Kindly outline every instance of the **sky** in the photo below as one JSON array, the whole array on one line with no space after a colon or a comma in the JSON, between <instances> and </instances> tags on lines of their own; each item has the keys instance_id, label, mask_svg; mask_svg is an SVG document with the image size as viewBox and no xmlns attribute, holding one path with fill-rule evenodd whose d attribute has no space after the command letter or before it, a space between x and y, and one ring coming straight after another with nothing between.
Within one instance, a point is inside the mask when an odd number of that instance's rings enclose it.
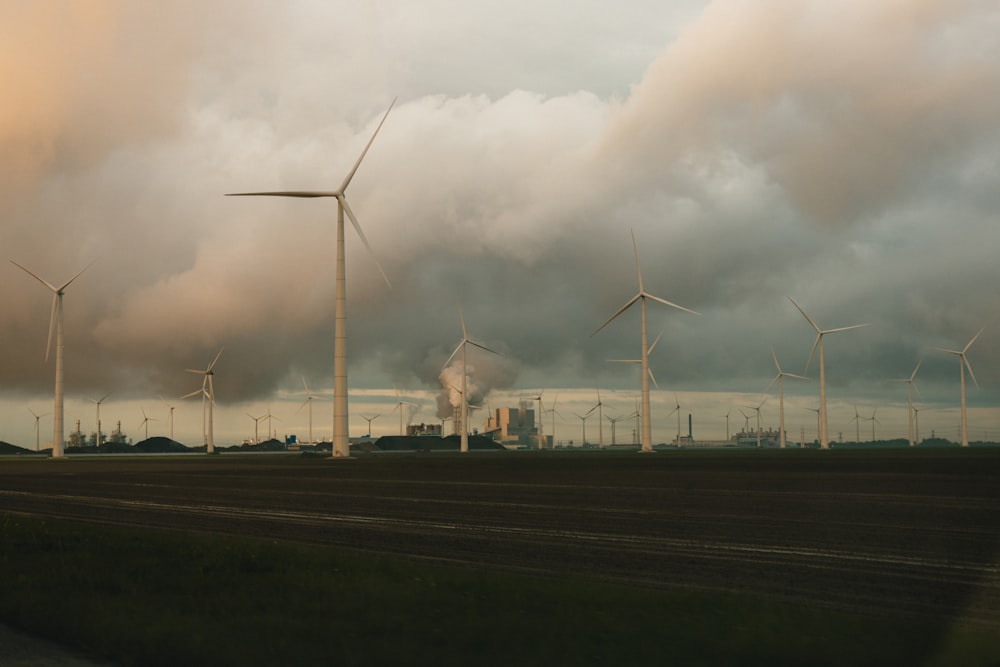
<instances>
[{"instance_id":1,"label":"sky","mask_svg":"<svg viewBox=\"0 0 1000 667\"><path fill-rule=\"evenodd\" d=\"M66 430L95 430L95 400L108 393L100 418L139 441L143 410L157 417L149 433L166 435L172 404L176 440L201 443L201 405L181 396L199 388L202 369L223 349L215 370L217 444L254 435L253 417L272 410L276 434L307 434L304 381L312 392L314 437L330 436L336 205L333 199L231 198L226 192L338 188L393 99L395 103L346 193L375 257L348 224L346 269L351 432L381 434L398 434L400 401L407 421L437 423L442 367L461 337L460 310L471 337L504 355L470 352L470 402L510 408L529 395L556 401L557 441L595 437L598 420L581 421L601 391L607 414L634 412L640 373L636 365L607 362L640 356L637 308L593 333L637 291L636 254L646 291L699 313L649 303L649 340L663 332L652 354L654 443L674 437L676 403L693 416L696 437L721 438L763 399L762 426L778 427L772 348L784 369L813 379L784 381L788 437L815 428L817 359L806 368L815 334L789 296L823 328L869 325L824 337L831 438L855 439L853 416L877 414L878 438L907 436L906 379L915 370L921 434L958 438L959 360L935 348L961 349L982 328L968 355L977 382L967 381L970 439L1000 438L1000 301L995 254L1000 247L1000 6L989 0L802 1L793 0L635 1L614 8L590 1L402 2L69 0L61 2L0 1L0 159L0 247L8 259L59 285L89 266L65 291ZM0 269L0 440L34 447L34 412L52 413L54 363L44 361L52 295L9 260ZM40 420L42 447L51 437L51 415Z\"/></svg>"}]
</instances>

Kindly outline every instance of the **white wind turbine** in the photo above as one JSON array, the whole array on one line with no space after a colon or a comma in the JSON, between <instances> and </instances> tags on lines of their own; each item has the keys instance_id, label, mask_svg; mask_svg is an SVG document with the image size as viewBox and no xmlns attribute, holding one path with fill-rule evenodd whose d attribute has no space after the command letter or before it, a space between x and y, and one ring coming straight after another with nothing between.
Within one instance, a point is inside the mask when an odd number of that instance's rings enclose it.
<instances>
[{"instance_id":1,"label":"white wind turbine","mask_svg":"<svg viewBox=\"0 0 1000 667\"><path fill-rule=\"evenodd\" d=\"M755 411L756 413L756 448L761 448L761 425L760 418L761 408L768 398L766 397L756 406L744 406Z\"/></svg>"},{"instance_id":2,"label":"white wind turbine","mask_svg":"<svg viewBox=\"0 0 1000 667\"><path fill-rule=\"evenodd\" d=\"M272 439L272 438L276 439L276 433L272 429L272 420L276 420L281 421L279 418L271 413L269 403L267 405L267 413L264 417L268 420L268 440Z\"/></svg>"},{"instance_id":3,"label":"white wind turbine","mask_svg":"<svg viewBox=\"0 0 1000 667\"><path fill-rule=\"evenodd\" d=\"M541 450L545 449L544 444L543 425L543 421L542 417L543 413L542 402L542 395L545 390L540 390L539 395L530 398L528 400L537 401L538 405L536 417L537 429L537 449Z\"/></svg>"},{"instance_id":4,"label":"white wind turbine","mask_svg":"<svg viewBox=\"0 0 1000 667\"><path fill-rule=\"evenodd\" d=\"M827 416L825 386L825 365L823 345L823 335L867 326L868 323L824 330L821 329L790 296L789 299L817 333L806 367L807 371L813 355L818 347L819 353L819 375L820 397L819 413L820 445L821 449L829 449L829 444L827 433Z\"/></svg>"},{"instance_id":5,"label":"white wind turbine","mask_svg":"<svg viewBox=\"0 0 1000 667\"><path fill-rule=\"evenodd\" d=\"M404 406L411 406L416 407L416 404L405 401L402 398L398 388L394 387L395 395L396 393L397 402L392 411L399 411L399 435L401 436L405 435L403 422L404 412ZM464 386L463 389L459 390L464 400L465 392L464 394Z\"/></svg>"},{"instance_id":6,"label":"white wind turbine","mask_svg":"<svg viewBox=\"0 0 1000 667\"><path fill-rule=\"evenodd\" d=\"M213 369L222 353L224 346L223 346L209 365L203 370L185 369L189 372L203 375L203 383L201 388L183 396L185 398L200 394L207 405L208 414L206 432L206 452L209 454L214 454L214 418L213 407L215 402L213 381L214 371Z\"/></svg>"},{"instance_id":7,"label":"white wind turbine","mask_svg":"<svg viewBox=\"0 0 1000 667\"><path fill-rule=\"evenodd\" d=\"M307 405L308 405L308 412L309 428L308 432L309 436L309 443L311 444L315 441L313 440L312 417L312 408L311 404L314 399L320 398L322 396L314 395L308 386L308 385L303 375L302 380L306 396L306 398L303 403L298 409L297 412Z\"/></svg>"},{"instance_id":8,"label":"white wind turbine","mask_svg":"<svg viewBox=\"0 0 1000 667\"><path fill-rule=\"evenodd\" d=\"M53 438L52 457L57 458L64 456L64 419L63 396L63 357L64 353L63 336L63 297L65 289L93 264L93 262L63 284L56 286L43 279L23 266L11 260L13 264L27 273L48 288L53 294L53 298L45 360L47 363L54 331L56 340L55 377L53 427Z\"/></svg>"},{"instance_id":9,"label":"white wind turbine","mask_svg":"<svg viewBox=\"0 0 1000 667\"><path fill-rule=\"evenodd\" d=\"M855 416L851 421L856 422L856 439L855 443L860 445L860 424L861 418L856 405L855 406Z\"/></svg>"},{"instance_id":10,"label":"white wind turbine","mask_svg":"<svg viewBox=\"0 0 1000 667\"><path fill-rule=\"evenodd\" d=\"M36 446L35 451L40 451L39 432L39 422L40 418L47 415L47 413L37 414L32 410L28 407L28 411L32 414L35 419L35 424L34 429L36 436Z\"/></svg>"},{"instance_id":11,"label":"white wind turbine","mask_svg":"<svg viewBox=\"0 0 1000 667\"><path fill-rule=\"evenodd\" d=\"M666 416L669 417L676 413L677 415L677 429L676 442L678 448L682 447L680 438L681 432L681 407L677 393L675 391L675 404L674 409Z\"/></svg>"},{"instance_id":12,"label":"white wind turbine","mask_svg":"<svg viewBox=\"0 0 1000 667\"><path fill-rule=\"evenodd\" d=\"M256 417L249 413L244 413L255 422L255 433L254 444L260 444L259 435L259 422L267 416Z\"/></svg>"},{"instance_id":13,"label":"white wind turbine","mask_svg":"<svg viewBox=\"0 0 1000 667\"><path fill-rule=\"evenodd\" d=\"M345 267L344 218L346 213L362 242L374 259L374 253L346 199L346 190L383 124L396 99L393 99L364 149L338 189L334 191L289 191L234 193L226 196L274 196L307 198L326 197L336 198L338 203L335 305L333 444L332 455L337 458L350 456L346 346L346 271ZM375 260L385 282L390 285L386 274Z\"/></svg>"},{"instance_id":14,"label":"white wind turbine","mask_svg":"<svg viewBox=\"0 0 1000 667\"><path fill-rule=\"evenodd\" d=\"M874 445L876 438L875 427L876 423L881 423L877 419L876 414L877 408L874 408L871 417L864 419L872 422L872 442Z\"/></svg>"},{"instance_id":15,"label":"white wind turbine","mask_svg":"<svg viewBox=\"0 0 1000 667\"><path fill-rule=\"evenodd\" d=\"M110 395L111 391L100 398L95 400L91 399L96 405L96 426L95 447L100 447L101 443L101 429L100 406L109 395Z\"/></svg>"},{"instance_id":16,"label":"white wind turbine","mask_svg":"<svg viewBox=\"0 0 1000 667\"><path fill-rule=\"evenodd\" d=\"M603 432L603 422L604 418L603 413L603 404L600 398L599 391L598 392L598 402L590 410L591 414L596 409L598 413L598 445L599 449L604 449Z\"/></svg>"},{"instance_id":17,"label":"white wind turbine","mask_svg":"<svg viewBox=\"0 0 1000 667\"><path fill-rule=\"evenodd\" d=\"M649 376L647 335L646 300L651 299L674 308L694 314L699 313L648 293L644 289L634 232L632 237L639 292L602 324L592 335L593 336L624 312L636 302L640 302L641 320L641 381L642 419L641 452L652 452L651 420L649 388Z\"/></svg>"},{"instance_id":18,"label":"white wind turbine","mask_svg":"<svg viewBox=\"0 0 1000 667\"><path fill-rule=\"evenodd\" d=\"M781 449L785 448L786 442L784 420L783 397L783 377L789 377L797 379L807 380L808 378L798 375L784 372L781 368L773 348L772 349L772 357L778 374L772 379L767 388L768 390L776 381L779 388L779 446Z\"/></svg>"},{"instance_id":19,"label":"white wind turbine","mask_svg":"<svg viewBox=\"0 0 1000 667\"><path fill-rule=\"evenodd\" d=\"M460 390L462 398L460 440L460 452L468 452L468 420L467 381L466 347L470 344L476 347L501 357L505 356L469 338L460 307L458 309L462 332L462 338L441 369L447 368L451 361L460 350L461 352L461 363L462 385Z\"/></svg>"},{"instance_id":20,"label":"white wind turbine","mask_svg":"<svg viewBox=\"0 0 1000 667\"><path fill-rule=\"evenodd\" d=\"M148 430L148 425L149 421L153 421L156 419L150 417L145 414L144 408L140 408L143 415L143 419L138 428L142 428L145 427L145 439L147 440L149 439Z\"/></svg>"},{"instance_id":21,"label":"white wind turbine","mask_svg":"<svg viewBox=\"0 0 1000 667\"><path fill-rule=\"evenodd\" d=\"M907 383L907 394L909 437L909 446L912 447L915 445L914 416L914 409L912 399L912 394L915 387L915 376L923 361L921 360L914 369L909 378L893 380L896 382L902 382Z\"/></svg>"},{"instance_id":22,"label":"white wind turbine","mask_svg":"<svg viewBox=\"0 0 1000 667\"><path fill-rule=\"evenodd\" d=\"M586 431L586 421L591 415L597 406L595 406L585 413L586 414L581 415L577 413L573 413L581 420L582 426L582 440L581 442L583 446L587 446Z\"/></svg>"},{"instance_id":23,"label":"white wind turbine","mask_svg":"<svg viewBox=\"0 0 1000 667\"><path fill-rule=\"evenodd\" d=\"M968 369L969 375L978 388L978 383L975 377L966 355L969 349L981 334L984 329L981 329L966 345L961 351L952 350L943 348L936 348L939 350L959 357L960 367L960 398L961 402L960 406L961 428L960 434L962 447L968 447L966 411L965 392L965 370Z\"/></svg>"},{"instance_id":24,"label":"white wind turbine","mask_svg":"<svg viewBox=\"0 0 1000 667\"><path fill-rule=\"evenodd\" d=\"M363 415L362 414L362 418L366 420L368 424L368 430L367 434L369 439L371 438L371 423L381 415L377 414L369 418Z\"/></svg>"},{"instance_id":25,"label":"white wind turbine","mask_svg":"<svg viewBox=\"0 0 1000 667\"><path fill-rule=\"evenodd\" d=\"M160 395L161 402L163 402L169 410L169 427L170 439L173 440L174 438L174 414L175 406L170 404Z\"/></svg>"}]
</instances>

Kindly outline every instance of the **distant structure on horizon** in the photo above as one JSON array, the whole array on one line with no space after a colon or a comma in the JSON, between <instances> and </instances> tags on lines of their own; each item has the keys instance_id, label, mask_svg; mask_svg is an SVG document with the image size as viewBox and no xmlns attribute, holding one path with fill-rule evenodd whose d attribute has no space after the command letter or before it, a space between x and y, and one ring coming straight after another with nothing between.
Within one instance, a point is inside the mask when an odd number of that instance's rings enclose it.
<instances>
[{"instance_id":1,"label":"distant structure on horizon","mask_svg":"<svg viewBox=\"0 0 1000 667\"><path fill-rule=\"evenodd\" d=\"M531 406L530 400L522 400L517 408L498 408L494 410L492 415L488 415L485 421L483 435L492 439L509 449L538 449L538 428L535 411ZM543 435L543 445L550 450L553 446L552 435Z\"/></svg>"}]
</instances>

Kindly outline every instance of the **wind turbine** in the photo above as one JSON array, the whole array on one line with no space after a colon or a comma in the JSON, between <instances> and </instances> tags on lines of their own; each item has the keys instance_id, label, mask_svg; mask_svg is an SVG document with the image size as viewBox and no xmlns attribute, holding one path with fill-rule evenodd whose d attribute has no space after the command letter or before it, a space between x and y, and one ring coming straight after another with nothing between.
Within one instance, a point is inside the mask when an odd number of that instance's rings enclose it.
<instances>
[{"instance_id":1,"label":"wind turbine","mask_svg":"<svg viewBox=\"0 0 1000 667\"><path fill-rule=\"evenodd\" d=\"M966 354L969 349L983 331L981 328L980 330L966 345L961 351L952 350L941 348L936 349L959 357L960 367L960 391L961 405L960 409L961 423L961 447L968 447L965 394L965 371L967 367L970 376L978 388L978 384L968 360Z\"/></svg>"},{"instance_id":2,"label":"wind turbine","mask_svg":"<svg viewBox=\"0 0 1000 667\"><path fill-rule=\"evenodd\" d=\"M582 427L582 445L585 446L587 445L586 432L586 421L592 413L596 406L595 406L586 413L582 415L575 413L577 417L581 419Z\"/></svg>"},{"instance_id":3,"label":"wind turbine","mask_svg":"<svg viewBox=\"0 0 1000 667\"><path fill-rule=\"evenodd\" d=\"M181 398L185 398L199 394L203 396L203 400L207 405L208 415L206 433L206 452L209 454L214 454L214 416L213 407L215 402L214 395L214 384L213 386L214 367L222 353L224 345L204 371L191 369L185 369L189 372L203 375L203 383L200 389L189 393Z\"/></svg>"},{"instance_id":4,"label":"wind turbine","mask_svg":"<svg viewBox=\"0 0 1000 667\"><path fill-rule=\"evenodd\" d=\"M249 413L244 413L255 422L255 433L254 444L260 444L259 435L259 422L265 418L266 416L255 417L255 416Z\"/></svg>"},{"instance_id":5,"label":"wind turbine","mask_svg":"<svg viewBox=\"0 0 1000 667\"><path fill-rule=\"evenodd\" d=\"M604 448L603 437L603 405L600 394L599 389L597 391L597 404L590 410L598 409L599 439L598 447L602 449Z\"/></svg>"},{"instance_id":6,"label":"wind turbine","mask_svg":"<svg viewBox=\"0 0 1000 667\"><path fill-rule=\"evenodd\" d=\"M876 440L875 433L875 424L879 423L876 417L877 408L874 408L872 414L871 418L864 418L868 421L872 421L872 443L874 444Z\"/></svg>"},{"instance_id":7,"label":"wind turbine","mask_svg":"<svg viewBox=\"0 0 1000 667\"><path fill-rule=\"evenodd\" d=\"M282 421L271 413L269 403L267 405L267 413L265 417L268 421L268 439L276 438L276 434L272 436L272 419Z\"/></svg>"},{"instance_id":8,"label":"wind turbine","mask_svg":"<svg viewBox=\"0 0 1000 667\"><path fill-rule=\"evenodd\" d=\"M856 405L855 406L855 416L851 421L856 422L856 444L860 444L860 422L861 418Z\"/></svg>"},{"instance_id":9,"label":"wind turbine","mask_svg":"<svg viewBox=\"0 0 1000 667\"><path fill-rule=\"evenodd\" d=\"M646 300L651 299L671 307L694 314L699 313L648 293L644 290L636 243L633 231L632 237L639 292L602 324L592 335L593 336L624 312L636 302L640 302L641 320L641 384L642 418L641 452L652 452L651 420L649 388L649 376L647 336Z\"/></svg>"},{"instance_id":10,"label":"wind turbine","mask_svg":"<svg viewBox=\"0 0 1000 667\"><path fill-rule=\"evenodd\" d=\"M560 414L556 409L556 405L558 396L557 394L553 399L552 408L546 411L552 413L552 429L551 434L552 438L553 448L555 448L556 442L556 435L555 426L556 416Z\"/></svg>"},{"instance_id":11,"label":"wind turbine","mask_svg":"<svg viewBox=\"0 0 1000 667\"><path fill-rule=\"evenodd\" d=\"M143 420L140 424L138 428L142 428L145 427L145 439L147 440L149 439L148 432L148 422L156 419L154 418L148 417L145 412L143 407L141 409L143 416Z\"/></svg>"},{"instance_id":12,"label":"wind turbine","mask_svg":"<svg viewBox=\"0 0 1000 667\"><path fill-rule=\"evenodd\" d=\"M302 405L298 408L297 412L299 411L308 404L309 434L309 443L313 444L312 415L312 409L311 404L313 400L321 396L314 395L308 386L303 375L302 377L303 386L305 390L306 398Z\"/></svg>"},{"instance_id":13,"label":"wind turbine","mask_svg":"<svg viewBox=\"0 0 1000 667\"><path fill-rule=\"evenodd\" d=\"M823 335L863 327L868 323L822 330L817 325L793 299L788 298L817 333L806 367L807 371L813 355L818 347L819 353L819 365L820 371L819 375L820 395L819 415L820 429L820 447L825 450L829 448L827 432L827 416L825 386L825 366L823 344Z\"/></svg>"},{"instance_id":14,"label":"wind turbine","mask_svg":"<svg viewBox=\"0 0 1000 667\"><path fill-rule=\"evenodd\" d=\"M611 433L611 445L615 447L616 441L616 423L622 417L612 417L609 416L606 418L610 421L612 430Z\"/></svg>"},{"instance_id":15,"label":"wind turbine","mask_svg":"<svg viewBox=\"0 0 1000 667\"><path fill-rule=\"evenodd\" d=\"M457 353L461 350L461 362L462 384L461 390L462 402L461 416L462 424L460 436L460 452L468 452L468 430L467 426L468 420L467 379L466 348L469 344L503 358L503 355L469 338L460 307L458 309L462 333L462 338L442 368L446 368Z\"/></svg>"},{"instance_id":16,"label":"wind turbine","mask_svg":"<svg viewBox=\"0 0 1000 667\"><path fill-rule=\"evenodd\" d=\"M168 407L169 411L169 427L170 439L173 440L174 436L174 414L175 406L169 404L161 395L160 397L161 401Z\"/></svg>"},{"instance_id":17,"label":"wind turbine","mask_svg":"<svg viewBox=\"0 0 1000 667\"><path fill-rule=\"evenodd\" d=\"M760 415L761 409L763 405L766 402L767 398L766 396L757 406L744 406L755 411L756 413L756 447L759 448L761 447L761 440Z\"/></svg>"},{"instance_id":18,"label":"wind turbine","mask_svg":"<svg viewBox=\"0 0 1000 667\"><path fill-rule=\"evenodd\" d=\"M96 426L95 447L99 447L101 443L101 430L100 407L104 400L109 396L111 391L100 398L95 400L91 399L96 405Z\"/></svg>"},{"instance_id":19,"label":"wind turbine","mask_svg":"<svg viewBox=\"0 0 1000 667\"><path fill-rule=\"evenodd\" d=\"M92 262L67 281L58 286L54 285L43 279L23 266L11 260L13 264L27 273L48 288L53 294L53 298L45 360L48 361L49 351L52 345L53 331L56 339L55 377L53 427L53 442L52 455L54 459L64 456L64 419L63 396L63 357L64 353L63 334L63 296L66 288L94 263Z\"/></svg>"},{"instance_id":20,"label":"wind turbine","mask_svg":"<svg viewBox=\"0 0 1000 667\"><path fill-rule=\"evenodd\" d=\"M676 413L677 415L677 431L676 442L678 447L682 447L680 438L681 430L681 416L679 400L677 393L675 391L675 408L666 416L668 417Z\"/></svg>"},{"instance_id":21,"label":"wind turbine","mask_svg":"<svg viewBox=\"0 0 1000 667\"><path fill-rule=\"evenodd\" d=\"M398 389L394 387L397 400L397 402L392 411L399 411L399 418L400 422L399 429L399 435L401 436L405 435L403 424L404 406L412 406L416 405L403 400ZM460 390L464 401L464 385L462 390ZM463 374L464 372L464 366L463 368Z\"/></svg>"},{"instance_id":22,"label":"wind turbine","mask_svg":"<svg viewBox=\"0 0 1000 667\"><path fill-rule=\"evenodd\" d=\"M779 446L781 449L785 448L786 440L784 422L783 395L783 377L789 377L797 379L807 380L808 378L798 375L784 372L781 368L773 348L772 349L772 357L778 374L772 379L767 388L768 389L777 381L779 389Z\"/></svg>"},{"instance_id":23,"label":"wind turbine","mask_svg":"<svg viewBox=\"0 0 1000 667\"><path fill-rule=\"evenodd\" d=\"M538 405L536 418L537 426L537 449L541 450L545 449L544 445L543 426L543 418L542 395L545 390L541 390L537 396L531 397L527 400L537 401Z\"/></svg>"},{"instance_id":24,"label":"wind turbine","mask_svg":"<svg viewBox=\"0 0 1000 667\"><path fill-rule=\"evenodd\" d=\"M363 415L362 414L362 418L366 420L368 424L368 430L367 434L370 440L371 436L371 423L381 415L377 414L369 418Z\"/></svg>"},{"instance_id":25,"label":"wind turbine","mask_svg":"<svg viewBox=\"0 0 1000 667\"><path fill-rule=\"evenodd\" d=\"M822 411L818 408L805 408L808 410L816 413L817 417L817 440L820 440L820 413Z\"/></svg>"},{"instance_id":26,"label":"wind turbine","mask_svg":"<svg viewBox=\"0 0 1000 667\"><path fill-rule=\"evenodd\" d=\"M914 408L912 400L912 393L915 386L915 376L923 361L921 360L914 369L909 378L893 380L896 382L903 382L907 383L907 394L909 437L909 446L913 447L915 445L914 424Z\"/></svg>"},{"instance_id":27,"label":"wind turbine","mask_svg":"<svg viewBox=\"0 0 1000 667\"><path fill-rule=\"evenodd\" d=\"M37 414L32 410L28 407L28 411L32 414L35 419L35 424L34 429L36 436L36 451L40 451L39 434L39 422L40 418L47 415L47 413Z\"/></svg>"},{"instance_id":28,"label":"wind turbine","mask_svg":"<svg viewBox=\"0 0 1000 667\"><path fill-rule=\"evenodd\" d=\"M385 282L389 285L388 277L374 258L374 253L346 199L346 190L395 102L394 98L376 128L364 149L338 189L334 191L289 191L233 193L226 196L274 196L307 198L332 197L338 201L335 307L333 437L332 457L350 457L348 406L348 395L346 352L346 271L345 264L344 221L345 214L350 220L363 244L372 256Z\"/></svg>"}]
</instances>

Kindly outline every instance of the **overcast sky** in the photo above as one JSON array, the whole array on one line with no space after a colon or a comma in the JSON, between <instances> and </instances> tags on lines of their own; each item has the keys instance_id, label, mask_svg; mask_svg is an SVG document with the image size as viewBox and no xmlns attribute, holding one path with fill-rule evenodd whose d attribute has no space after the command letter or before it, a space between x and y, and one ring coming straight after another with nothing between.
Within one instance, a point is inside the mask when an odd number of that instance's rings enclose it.
<instances>
[{"instance_id":1,"label":"overcast sky","mask_svg":"<svg viewBox=\"0 0 1000 667\"><path fill-rule=\"evenodd\" d=\"M1000 437L1000 298L997 253L1000 248L1000 7L991 0L782 1L767 0L601 3L585 1L177 2L0 2L0 169L0 244L6 257L59 284L96 260L65 292L67 427L93 431L91 398L114 392L101 416L136 434L140 406L163 413L162 395L177 406L177 426L201 437L200 407L175 398L198 387L199 379L183 369L203 367L225 346L216 370L219 429L227 438L254 431L247 413L282 405L282 432L302 432L302 376L318 394L331 389L336 200L226 197L232 191L338 188L393 98L399 97L348 191L348 199L393 287L388 288L351 226L346 230L351 435L366 432L361 414L392 410L395 387L419 404L407 418L434 422L440 370L460 337L459 306L471 336L506 356L470 355L474 383L493 408L542 390L560 397L560 420L576 434L600 387L630 413L640 381L637 366L606 361L639 356L638 313L630 311L594 336L590 335L638 290L631 233L635 233L646 291L702 313L699 317L654 303L649 306L650 339L664 331L650 362L660 388L654 399L654 443L672 438L674 391L709 435L719 436L724 414L754 400L773 378L772 346L786 371L803 374L815 334L787 297L795 299L823 329L870 322L870 326L825 338L832 435L853 429L854 404L878 412L892 436L905 437L905 379L923 358L917 380L928 423L957 438L958 361L933 347L960 348L984 328L968 355L980 386L968 386L971 438ZM52 294L7 260L0 267L0 439L33 446L31 409L52 413L53 364L43 362ZM789 382L791 436L810 423L818 382ZM330 406L316 404L315 429L329 434ZM399 417L383 415L372 430L395 433Z\"/></svg>"}]
</instances>

